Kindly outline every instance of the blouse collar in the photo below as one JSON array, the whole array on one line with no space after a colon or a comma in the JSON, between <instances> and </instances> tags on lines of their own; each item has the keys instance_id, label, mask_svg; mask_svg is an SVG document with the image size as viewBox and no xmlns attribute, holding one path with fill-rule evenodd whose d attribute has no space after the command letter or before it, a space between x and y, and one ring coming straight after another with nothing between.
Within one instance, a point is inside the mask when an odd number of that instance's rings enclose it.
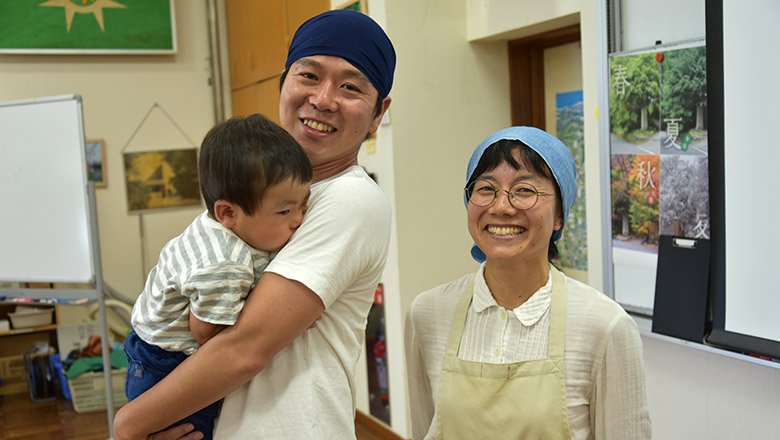
<instances>
[{"instance_id":1,"label":"blouse collar","mask_svg":"<svg viewBox=\"0 0 780 440\"><path fill-rule=\"evenodd\" d=\"M524 303L512 311L520 322L525 326L531 326L537 323L550 307L551 303L552 289L552 279L548 272L547 282L538 290ZM504 308L498 304L489 289L484 277L484 270L485 264L483 263L476 274L474 282L474 291L471 306L476 313L481 313L493 307L503 310Z\"/></svg>"}]
</instances>

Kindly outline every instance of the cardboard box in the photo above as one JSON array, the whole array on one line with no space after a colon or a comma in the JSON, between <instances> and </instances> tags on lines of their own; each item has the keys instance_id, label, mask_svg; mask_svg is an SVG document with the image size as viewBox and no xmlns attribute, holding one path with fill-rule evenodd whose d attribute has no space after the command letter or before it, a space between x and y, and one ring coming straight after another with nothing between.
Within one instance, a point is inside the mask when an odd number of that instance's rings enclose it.
<instances>
[{"instance_id":1,"label":"cardboard box","mask_svg":"<svg viewBox=\"0 0 780 440\"><path fill-rule=\"evenodd\" d=\"M100 326L99 322L91 322L87 323L66 325L59 325L56 330L58 346L63 360L72 351L76 349L80 350L87 346L90 335L100 335Z\"/></svg>"},{"instance_id":2,"label":"cardboard box","mask_svg":"<svg viewBox=\"0 0 780 440\"><path fill-rule=\"evenodd\" d=\"M4 382L7 381L16 379L21 380L26 380L26 372L23 355L15 355L17 356L0 357L0 377Z\"/></svg>"}]
</instances>

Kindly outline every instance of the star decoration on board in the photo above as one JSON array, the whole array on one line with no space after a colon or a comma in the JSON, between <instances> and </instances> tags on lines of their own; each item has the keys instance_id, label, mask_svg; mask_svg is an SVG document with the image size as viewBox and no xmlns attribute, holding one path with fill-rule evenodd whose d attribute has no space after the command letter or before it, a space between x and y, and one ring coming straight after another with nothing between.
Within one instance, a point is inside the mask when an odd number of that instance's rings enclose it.
<instances>
[{"instance_id":1,"label":"star decoration on board","mask_svg":"<svg viewBox=\"0 0 780 440\"><path fill-rule=\"evenodd\" d=\"M69 33L73 18L75 13L90 14L94 15L102 31L105 32L103 17L103 8L126 8L127 6L116 2L112 0L49 0L38 5L40 6L53 7L64 7L65 9L67 30Z\"/></svg>"}]
</instances>

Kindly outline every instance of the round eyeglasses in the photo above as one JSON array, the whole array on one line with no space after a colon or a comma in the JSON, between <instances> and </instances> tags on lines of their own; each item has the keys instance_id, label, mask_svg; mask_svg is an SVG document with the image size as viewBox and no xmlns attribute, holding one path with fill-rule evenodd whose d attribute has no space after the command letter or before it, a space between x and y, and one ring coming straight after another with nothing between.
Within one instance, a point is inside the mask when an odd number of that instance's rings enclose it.
<instances>
[{"instance_id":1,"label":"round eyeglasses","mask_svg":"<svg viewBox=\"0 0 780 440\"><path fill-rule=\"evenodd\" d=\"M510 203L515 209L522 210L527 210L533 208L537 202L540 196L555 196L555 194L539 192L534 186L528 183L520 183L513 186L508 190L504 189L496 189L492 183L484 180L476 180L465 188L466 196L469 202L474 205L480 207L488 207L497 199L498 193L502 191L506 193Z\"/></svg>"}]
</instances>

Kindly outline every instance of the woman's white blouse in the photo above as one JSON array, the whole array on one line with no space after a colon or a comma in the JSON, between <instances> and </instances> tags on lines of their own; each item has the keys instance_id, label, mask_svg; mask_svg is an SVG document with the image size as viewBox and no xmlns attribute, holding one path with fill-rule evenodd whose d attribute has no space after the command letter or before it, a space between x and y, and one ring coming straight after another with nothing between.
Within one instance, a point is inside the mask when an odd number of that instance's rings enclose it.
<instances>
[{"instance_id":1,"label":"woman's white blouse","mask_svg":"<svg viewBox=\"0 0 780 440\"><path fill-rule=\"evenodd\" d=\"M474 278L474 297L468 311L458 357L466 360L490 363L506 363L545 358L547 354L552 284L550 280L523 304L514 310L507 310L496 303L484 280L484 264L477 272L422 293L415 298L407 314L405 329L405 345L414 439L435 438L437 432L435 410L443 356L456 304L470 280ZM565 354L567 405L570 429L573 439L651 439L651 427L646 401L644 368L641 341L635 322L619 305L597 290L573 279L566 278L568 299ZM517 399L533 399L533 396L518 396Z\"/></svg>"}]
</instances>

